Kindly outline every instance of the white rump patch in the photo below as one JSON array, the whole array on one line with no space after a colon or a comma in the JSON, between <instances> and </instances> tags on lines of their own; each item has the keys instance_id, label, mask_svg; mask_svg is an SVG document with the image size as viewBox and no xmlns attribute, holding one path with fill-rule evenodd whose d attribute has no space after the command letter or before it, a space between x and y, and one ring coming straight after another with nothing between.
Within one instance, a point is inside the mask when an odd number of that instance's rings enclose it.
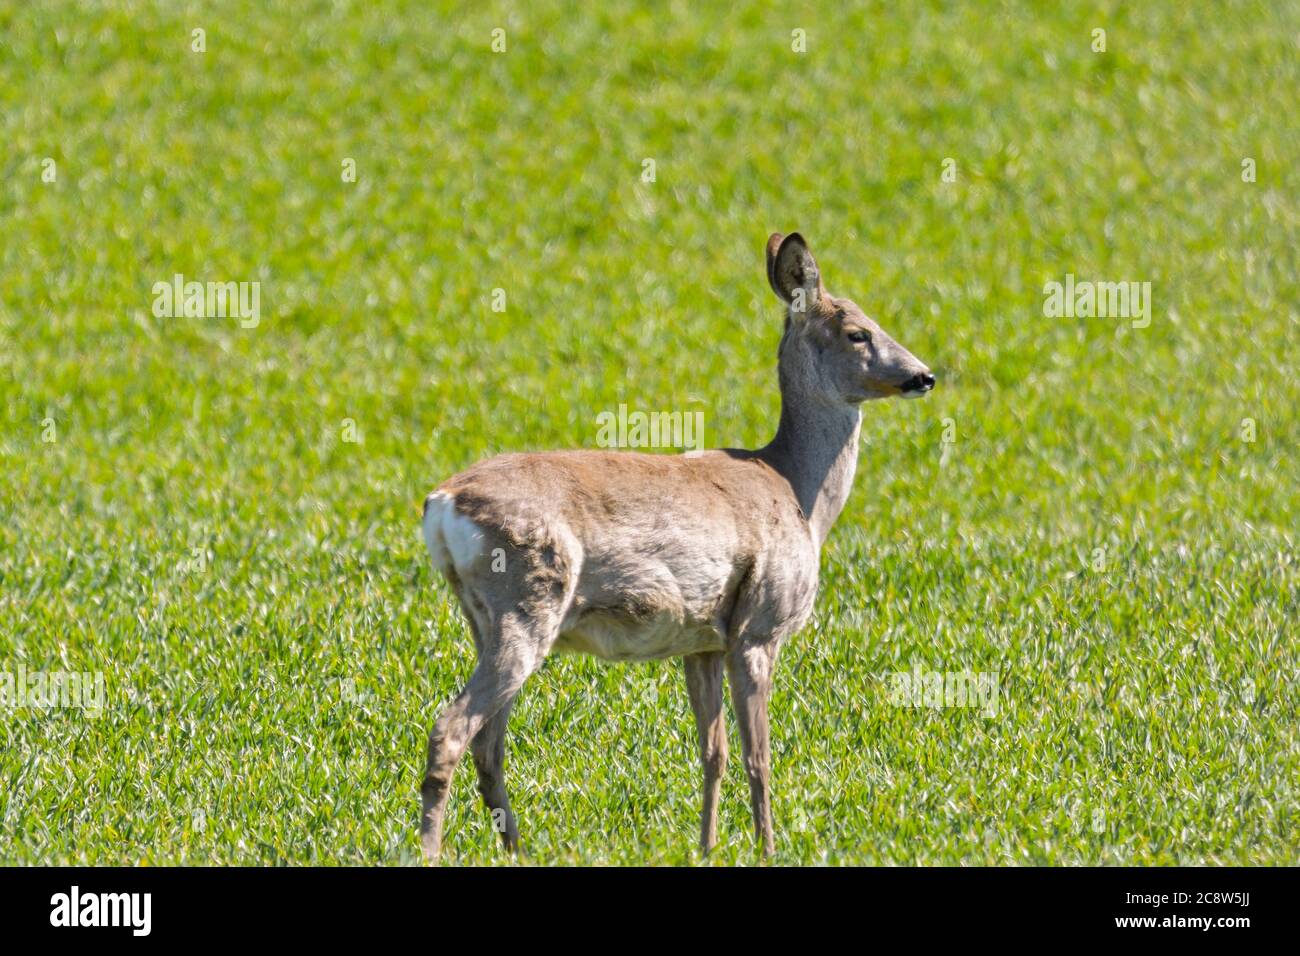
<instances>
[{"instance_id":1,"label":"white rump patch","mask_svg":"<svg viewBox=\"0 0 1300 956\"><path fill-rule=\"evenodd\" d=\"M423 526L425 540L435 568L443 572L450 566L462 573L484 552L485 538L480 528L472 521L455 510L455 498L447 492L437 490L426 499Z\"/></svg>"}]
</instances>

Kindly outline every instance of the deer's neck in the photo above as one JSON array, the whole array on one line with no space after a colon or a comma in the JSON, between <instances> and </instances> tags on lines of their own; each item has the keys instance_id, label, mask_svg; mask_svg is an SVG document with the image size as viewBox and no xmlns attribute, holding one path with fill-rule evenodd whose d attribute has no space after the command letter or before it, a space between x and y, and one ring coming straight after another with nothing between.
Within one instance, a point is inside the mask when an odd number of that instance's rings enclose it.
<instances>
[{"instance_id":1,"label":"deer's neck","mask_svg":"<svg viewBox=\"0 0 1300 956\"><path fill-rule=\"evenodd\" d=\"M850 492L856 468L858 442L861 424L861 412L857 405L829 404L819 399L800 394L797 390L783 388L781 417L776 436L762 452L763 457L788 480L820 546L844 507Z\"/></svg>"}]
</instances>

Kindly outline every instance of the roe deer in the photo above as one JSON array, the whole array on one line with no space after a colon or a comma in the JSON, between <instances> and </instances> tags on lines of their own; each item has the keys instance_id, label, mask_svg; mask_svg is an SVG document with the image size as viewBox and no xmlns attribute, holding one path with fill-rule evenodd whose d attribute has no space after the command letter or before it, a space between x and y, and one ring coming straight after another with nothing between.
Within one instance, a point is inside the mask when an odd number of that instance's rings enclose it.
<instances>
[{"instance_id":1,"label":"roe deer","mask_svg":"<svg viewBox=\"0 0 1300 956\"><path fill-rule=\"evenodd\" d=\"M521 686L553 650L581 652L616 661L682 656L704 772L700 846L706 854L716 843L717 798L727 756L723 695L723 669L728 677L751 795L754 829L766 856L775 849L769 802L769 693L778 649L810 616L818 583L819 550L849 495L856 465L862 401L893 396L919 397L936 382L927 367L882 331L854 302L828 295L810 250L800 234L771 235L766 246L768 281L787 308L778 361L781 413L776 436L762 450L716 450L684 456L584 450L500 455L444 481L425 501L423 531L434 565L444 574L464 610L476 645L478 664L464 689L437 719L430 735L422 789L422 850L428 862L436 862L452 773L468 747L472 752L480 792L509 851L520 839L502 776L508 713Z\"/></svg>"}]
</instances>

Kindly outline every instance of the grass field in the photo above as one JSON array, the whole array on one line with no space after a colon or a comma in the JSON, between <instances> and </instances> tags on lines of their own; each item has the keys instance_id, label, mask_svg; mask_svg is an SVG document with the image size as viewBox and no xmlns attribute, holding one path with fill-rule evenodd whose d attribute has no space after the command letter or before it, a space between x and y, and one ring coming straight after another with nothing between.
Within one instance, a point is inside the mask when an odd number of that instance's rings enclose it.
<instances>
[{"instance_id":1,"label":"grass field","mask_svg":"<svg viewBox=\"0 0 1300 956\"><path fill-rule=\"evenodd\" d=\"M868 404L856 489L825 550L815 621L784 648L772 708L777 863L990 864L1300 863L1298 447L1300 6L1293 3L862 5L712 4L488 4L431 11L425 2L40 3L0 6L0 672L103 672L103 713L13 705L0 713L0 863L393 864L417 861L418 785L430 723L471 672L473 648L447 586L431 572L417 519L424 494L446 476L498 451L596 445L596 415L618 407L705 412L707 444L755 447L775 431L780 310L764 279L762 245L774 229L807 235L832 291L855 299L940 378L925 401ZM680 663L617 666L558 656L527 684L513 715L506 770L529 863L693 863L700 774ZM1151 320L1045 317L1043 284L1065 278L1151 282ZM260 321L155 316L153 286L186 279L260 282ZM891 673L914 670L996 674L998 709L904 707L891 700ZM448 807L445 862L504 862L465 761ZM724 785L718 862L755 863L744 774L734 756Z\"/></svg>"}]
</instances>

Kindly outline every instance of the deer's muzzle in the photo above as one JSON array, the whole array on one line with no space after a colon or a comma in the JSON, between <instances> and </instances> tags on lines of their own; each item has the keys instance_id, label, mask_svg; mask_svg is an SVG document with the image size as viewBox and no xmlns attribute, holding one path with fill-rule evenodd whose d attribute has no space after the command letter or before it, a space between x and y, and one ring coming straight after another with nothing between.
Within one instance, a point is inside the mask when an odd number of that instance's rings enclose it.
<instances>
[{"instance_id":1,"label":"deer's muzzle","mask_svg":"<svg viewBox=\"0 0 1300 956\"><path fill-rule=\"evenodd\" d=\"M899 388L903 395L907 397L919 397L933 389L936 381L934 375L928 372L923 372L916 375L904 382Z\"/></svg>"}]
</instances>

